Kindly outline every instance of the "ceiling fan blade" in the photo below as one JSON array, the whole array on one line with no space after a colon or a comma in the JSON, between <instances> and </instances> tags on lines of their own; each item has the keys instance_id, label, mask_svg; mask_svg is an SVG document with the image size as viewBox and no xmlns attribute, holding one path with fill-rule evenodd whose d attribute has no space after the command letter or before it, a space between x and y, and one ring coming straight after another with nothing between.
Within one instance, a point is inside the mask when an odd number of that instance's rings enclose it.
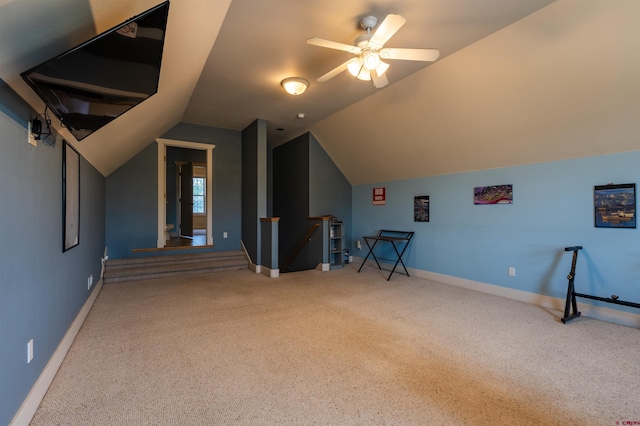
<instances>
[{"instance_id":1,"label":"ceiling fan blade","mask_svg":"<svg viewBox=\"0 0 640 426\"><path fill-rule=\"evenodd\" d=\"M357 59L359 58L356 57L352 58L335 68L324 75L317 79L318 82L325 82L339 74L344 71L347 70L348 65L353 62L359 60Z\"/></svg>"},{"instance_id":2,"label":"ceiling fan blade","mask_svg":"<svg viewBox=\"0 0 640 426\"><path fill-rule=\"evenodd\" d=\"M405 24L406 20L401 15L389 14L378 27L370 39L369 44L373 49L381 49L385 43Z\"/></svg>"},{"instance_id":3,"label":"ceiling fan blade","mask_svg":"<svg viewBox=\"0 0 640 426\"><path fill-rule=\"evenodd\" d=\"M362 49L356 46L335 42L314 37L306 40L307 44L315 45L316 46L328 48L345 51L356 54L360 54L362 51Z\"/></svg>"},{"instance_id":4,"label":"ceiling fan blade","mask_svg":"<svg viewBox=\"0 0 640 426\"><path fill-rule=\"evenodd\" d=\"M422 49L400 48L384 48L379 51L380 58L389 59L423 61L435 61L439 56L441 52L437 49Z\"/></svg>"},{"instance_id":5,"label":"ceiling fan blade","mask_svg":"<svg viewBox=\"0 0 640 426\"><path fill-rule=\"evenodd\" d=\"M370 75L374 85L377 88L381 88L385 87L389 83L385 73L379 77L377 71L373 70Z\"/></svg>"}]
</instances>

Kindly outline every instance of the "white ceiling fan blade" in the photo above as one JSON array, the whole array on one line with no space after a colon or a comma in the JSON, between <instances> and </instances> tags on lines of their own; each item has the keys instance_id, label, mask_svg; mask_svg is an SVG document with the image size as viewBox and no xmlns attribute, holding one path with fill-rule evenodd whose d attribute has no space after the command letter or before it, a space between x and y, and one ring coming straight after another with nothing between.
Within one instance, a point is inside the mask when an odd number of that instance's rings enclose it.
<instances>
[{"instance_id":1,"label":"white ceiling fan blade","mask_svg":"<svg viewBox=\"0 0 640 426\"><path fill-rule=\"evenodd\" d=\"M435 61L439 56L441 52L437 49L422 49L400 48L385 48L379 51L380 58L389 59L407 60L420 61Z\"/></svg>"},{"instance_id":2,"label":"white ceiling fan blade","mask_svg":"<svg viewBox=\"0 0 640 426\"><path fill-rule=\"evenodd\" d=\"M325 82L346 70L350 63L351 63L358 60L358 58L354 57L335 68L324 75L317 79L318 82Z\"/></svg>"},{"instance_id":3,"label":"white ceiling fan blade","mask_svg":"<svg viewBox=\"0 0 640 426\"><path fill-rule=\"evenodd\" d=\"M385 87L389 83L387 78L385 74L378 76L378 72L374 70L370 74L373 81L374 86L377 88L381 88Z\"/></svg>"},{"instance_id":4,"label":"white ceiling fan blade","mask_svg":"<svg viewBox=\"0 0 640 426\"><path fill-rule=\"evenodd\" d=\"M328 48L345 51L355 54L360 54L362 51L362 49L356 46L335 42L314 37L306 40L307 44L315 45L316 46Z\"/></svg>"},{"instance_id":5,"label":"white ceiling fan blade","mask_svg":"<svg viewBox=\"0 0 640 426\"><path fill-rule=\"evenodd\" d=\"M370 46L375 49L379 49L405 24L406 20L401 15L389 14L378 27L369 41Z\"/></svg>"}]
</instances>

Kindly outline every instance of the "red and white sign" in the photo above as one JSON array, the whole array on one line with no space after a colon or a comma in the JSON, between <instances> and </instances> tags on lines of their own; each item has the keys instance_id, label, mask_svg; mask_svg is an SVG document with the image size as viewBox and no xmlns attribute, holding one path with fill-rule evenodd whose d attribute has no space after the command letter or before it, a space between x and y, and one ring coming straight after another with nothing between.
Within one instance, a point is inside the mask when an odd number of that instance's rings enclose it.
<instances>
[{"instance_id":1,"label":"red and white sign","mask_svg":"<svg viewBox=\"0 0 640 426\"><path fill-rule=\"evenodd\" d=\"M373 205L385 205L386 203L386 194L385 187L379 187L377 188L373 188Z\"/></svg>"}]
</instances>

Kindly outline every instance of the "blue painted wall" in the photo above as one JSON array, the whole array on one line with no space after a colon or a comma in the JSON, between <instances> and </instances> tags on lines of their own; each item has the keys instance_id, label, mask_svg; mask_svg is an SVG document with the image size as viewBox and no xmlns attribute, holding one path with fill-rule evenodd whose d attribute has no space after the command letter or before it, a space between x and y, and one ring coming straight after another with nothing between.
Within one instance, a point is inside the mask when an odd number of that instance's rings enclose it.
<instances>
[{"instance_id":1,"label":"blue painted wall","mask_svg":"<svg viewBox=\"0 0 640 426\"><path fill-rule=\"evenodd\" d=\"M640 301L640 229L607 229L594 227L593 186L611 183L640 183L640 151L626 153L466 173L356 186L353 194L354 240L360 239L380 229L412 230L416 233L406 255L406 263L408 267L564 299L567 288L566 276L570 269L571 254L563 252L564 247L581 245L585 248L579 254L576 283L578 291L607 297L615 293L625 300ZM473 205L473 187L497 184L513 184L514 202L509 205ZM413 222L413 196L430 195L430 222ZM386 186L386 206L372 206L372 188ZM608 308L626 310L637 313L634 309L607 304ZM516 267L516 277L508 277L508 267ZM353 252L362 258L367 254L363 243L363 249Z\"/></svg>"},{"instance_id":2,"label":"blue painted wall","mask_svg":"<svg viewBox=\"0 0 640 426\"><path fill-rule=\"evenodd\" d=\"M180 123L161 137L171 139L211 144L215 145L213 152L213 227L212 231L214 246L213 251L241 250L241 214L242 202L241 195L242 175L242 147L241 132L184 123ZM223 232L228 232L228 239L223 238Z\"/></svg>"},{"instance_id":3,"label":"blue painted wall","mask_svg":"<svg viewBox=\"0 0 640 426\"><path fill-rule=\"evenodd\" d=\"M106 230L109 258L125 258L175 254L175 251L170 251L143 253L131 253L132 249L157 247L157 143L151 142L146 148L107 177ZM213 151L213 228L214 248L198 250L203 251L227 251L240 249L241 209L241 132L203 126L179 123L161 138L203 143L216 145ZM228 232L228 238L223 240L223 232Z\"/></svg>"},{"instance_id":4,"label":"blue painted wall","mask_svg":"<svg viewBox=\"0 0 640 426\"><path fill-rule=\"evenodd\" d=\"M157 172L157 144L153 142L126 163L117 169L108 176L106 182L106 238L109 258L117 259L131 257L131 249L157 247Z\"/></svg>"},{"instance_id":5,"label":"blue painted wall","mask_svg":"<svg viewBox=\"0 0 640 426\"><path fill-rule=\"evenodd\" d=\"M352 186L312 134L309 136L309 191L310 195L309 202L309 216L316 217L327 215L335 216L344 223L345 243L347 248L351 243L352 209Z\"/></svg>"},{"instance_id":6,"label":"blue painted wall","mask_svg":"<svg viewBox=\"0 0 640 426\"><path fill-rule=\"evenodd\" d=\"M79 245L62 253L62 145L60 141L52 148L40 144L36 147L27 144L26 124L33 112L13 91L0 81L0 200L0 238L4 243L0 248L0 425L9 424L90 294L86 286L90 274L97 284L101 270L101 259L105 245L105 178L83 158L80 165L81 179ZM27 364L27 341L34 340L34 360Z\"/></svg>"}]
</instances>

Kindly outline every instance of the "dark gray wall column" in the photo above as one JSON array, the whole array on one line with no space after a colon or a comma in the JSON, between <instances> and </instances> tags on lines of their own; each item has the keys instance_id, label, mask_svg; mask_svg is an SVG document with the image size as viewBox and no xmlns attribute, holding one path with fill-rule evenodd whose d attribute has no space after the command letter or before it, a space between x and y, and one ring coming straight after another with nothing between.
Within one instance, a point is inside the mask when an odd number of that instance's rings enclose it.
<instances>
[{"instance_id":1,"label":"dark gray wall column","mask_svg":"<svg viewBox=\"0 0 640 426\"><path fill-rule=\"evenodd\" d=\"M261 230L261 256L262 260L261 267L261 272L265 275L272 277L279 277L278 256L279 245L278 242L278 232L279 218L275 217L269 217L267 218L260 218ZM263 272L262 268L266 269Z\"/></svg>"},{"instance_id":2,"label":"dark gray wall column","mask_svg":"<svg viewBox=\"0 0 640 426\"><path fill-rule=\"evenodd\" d=\"M253 265L261 265L261 252L259 218L267 216L267 154L266 121L258 119L242 131L242 240Z\"/></svg>"}]
</instances>

